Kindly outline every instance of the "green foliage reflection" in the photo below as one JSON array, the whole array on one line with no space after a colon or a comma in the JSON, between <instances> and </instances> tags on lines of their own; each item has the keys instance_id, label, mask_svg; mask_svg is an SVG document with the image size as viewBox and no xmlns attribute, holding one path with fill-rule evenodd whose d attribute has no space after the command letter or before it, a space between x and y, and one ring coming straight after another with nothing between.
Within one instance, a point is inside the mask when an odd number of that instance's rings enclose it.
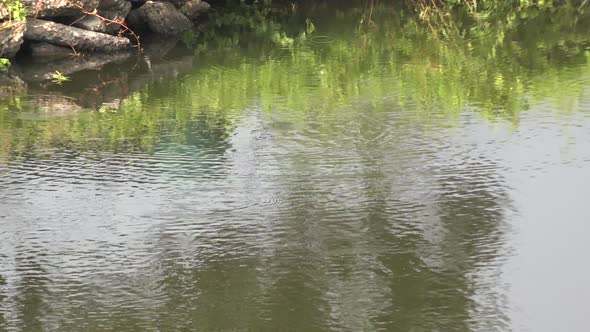
<instances>
[{"instance_id":1,"label":"green foliage reflection","mask_svg":"<svg viewBox=\"0 0 590 332\"><path fill-rule=\"evenodd\" d=\"M584 79L590 77L589 19L572 6L521 9L501 18L466 16L458 12L443 22L425 22L413 13L407 13L397 7L381 3L372 8L332 6L319 2L307 7L274 9L266 6L247 6L231 12L218 12L212 16L211 29L183 38L185 43L193 46L198 65L188 74L176 81L154 82L123 100L119 112L84 112L68 117L52 117L35 121L24 120L23 113L36 111L15 108L14 103L0 106L2 155L21 155L32 147L38 148L72 146L86 149L113 150L126 149L151 151L163 142L187 143L194 140L195 127L204 140L222 140L229 136L240 115L250 108L257 108L266 114L277 113L303 118L313 114L331 114L323 124L328 131L337 119L354 119L368 109L379 111L396 105L434 126L439 119L452 118L465 111L477 112L490 119L504 119L517 123L520 112L540 103L565 111L574 111L582 107L575 102L587 86Z\"/></svg>"}]
</instances>

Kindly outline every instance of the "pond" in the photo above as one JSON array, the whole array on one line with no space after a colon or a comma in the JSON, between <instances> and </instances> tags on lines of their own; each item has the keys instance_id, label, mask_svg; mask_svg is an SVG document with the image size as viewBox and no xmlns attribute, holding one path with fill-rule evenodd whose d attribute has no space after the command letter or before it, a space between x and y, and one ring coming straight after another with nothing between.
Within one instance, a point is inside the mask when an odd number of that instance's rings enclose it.
<instances>
[{"instance_id":1,"label":"pond","mask_svg":"<svg viewBox=\"0 0 590 332\"><path fill-rule=\"evenodd\" d=\"M285 10L251 7L213 14L208 28L186 36L178 43L164 40L146 44L145 54L108 61L99 69L69 74L71 80L57 84L41 78L63 64L21 64L23 82L11 85L0 100L0 331L586 331L590 302L590 241L590 64L590 19L570 8L516 12L497 20L460 16L430 25L392 5L345 7L319 1L314 5Z\"/></svg>"}]
</instances>

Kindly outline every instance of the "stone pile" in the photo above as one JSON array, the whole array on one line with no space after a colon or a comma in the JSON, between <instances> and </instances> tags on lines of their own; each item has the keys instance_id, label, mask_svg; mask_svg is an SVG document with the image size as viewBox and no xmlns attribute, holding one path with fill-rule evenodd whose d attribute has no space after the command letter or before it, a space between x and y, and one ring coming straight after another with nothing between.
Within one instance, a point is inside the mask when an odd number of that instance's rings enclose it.
<instances>
[{"instance_id":1,"label":"stone pile","mask_svg":"<svg viewBox=\"0 0 590 332\"><path fill-rule=\"evenodd\" d=\"M20 21L10 20L8 7L0 1L0 58L14 58L25 44L30 54L46 57L69 55L75 52L115 52L127 49L133 45L133 41L121 33L124 29L118 22L122 22L137 33L153 33L166 36L177 36L193 28L195 23L210 9L209 3L199 0L166 0L160 1L130 0L20 0L27 9L26 19Z\"/></svg>"}]
</instances>

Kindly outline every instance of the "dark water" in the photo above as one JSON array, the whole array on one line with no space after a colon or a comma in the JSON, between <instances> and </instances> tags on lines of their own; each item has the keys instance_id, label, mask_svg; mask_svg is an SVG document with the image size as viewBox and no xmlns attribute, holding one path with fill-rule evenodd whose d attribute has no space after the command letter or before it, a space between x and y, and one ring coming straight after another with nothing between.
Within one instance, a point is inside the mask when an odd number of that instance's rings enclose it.
<instances>
[{"instance_id":1,"label":"dark water","mask_svg":"<svg viewBox=\"0 0 590 332\"><path fill-rule=\"evenodd\" d=\"M491 23L457 21L450 25L429 26L386 5L376 7L368 25L366 8L315 7L292 14L259 12L247 22L219 14L210 29L184 41L194 49L150 55L150 66L137 59L104 67L101 72L80 72L62 86L32 81L10 93L0 104L0 331L586 331L590 307L590 244L587 240L590 217L590 43L588 18L568 9L537 12Z\"/></svg>"}]
</instances>

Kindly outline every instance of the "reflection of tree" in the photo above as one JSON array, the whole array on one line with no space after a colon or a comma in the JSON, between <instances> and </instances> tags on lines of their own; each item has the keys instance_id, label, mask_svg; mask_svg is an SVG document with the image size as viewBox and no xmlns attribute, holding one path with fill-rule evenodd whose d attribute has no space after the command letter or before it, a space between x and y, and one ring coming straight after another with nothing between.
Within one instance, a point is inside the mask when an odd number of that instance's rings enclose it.
<instances>
[{"instance_id":1,"label":"reflection of tree","mask_svg":"<svg viewBox=\"0 0 590 332\"><path fill-rule=\"evenodd\" d=\"M42 258L39 253L32 258L25 247L19 247L16 251L15 264L16 262L16 272L20 279L16 290L15 301L15 308L17 311L18 326L24 331L43 331L46 323L45 318L48 313L49 307L47 301L48 290L46 284L50 282L47 271L40 262Z\"/></svg>"},{"instance_id":2,"label":"reflection of tree","mask_svg":"<svg viewBox=\"0 0 590 332\"><path fill-rule=\"evenodd\" d=\"M269 270L280 277L276 282L288 286L271 289L268 298L289 294L297 299L296 286L306 295L305 301L323 315L308 313L315 321L316 326L346 327L355 330L370 329L421 331L443 330L466 331L476 327L492 329L508 322L504 316L501 294L494 289L505 240L503 214L507 202L505 185L494 162L484 159L453 164L453 158L438 160L436 144L431 144L415 126L400 116L391 118L389 112L377 112L365 106L365 115L352 119L339 120L336 127L348 127L345 133L332 132L326 124L311 129L304 126L295 134L278 126L274 129L280 151L290 151L289 156L281 158L281 187L287 189L286 202L288 207L274 225L279 239L273 246L276 255L273 259L284 264L269 265Z\"/></svg>"},{"instance_id":3,"label":"reflection of tree","mask_svg":"<svg viewBox=\"0 0 590 332\"><path fill-rule=\"evenodd\" d=\"M256 266L260 263L253 259L228 254L221 243L217 243L219 256L212 252L196 249L204 247L204 242L208 242L205 237L193 242L196 247L179 247L179 238L169 235L164 235L160 242L162 246L162 253L157 262L158 269L153 272L161 276L158 284L164 298L163 303L159 305L157 318L159 326L164 330L194 329L196 327L205 331L230 330L237 328L247 328L254 325L258 316L256 298L258 292L256 279L258 274ZM224 229L217 229L219 236L223 238Z\"/></svg>"},{"instance_id":4,"label":"reflection of tree","mask_svg":"<svg viewBox=\"0 0 590 332\"><path fill-rule=\"evenodd\" d=\"M323 249L325 248L320 234L323 211L314 194L315 186L307 179L300 178L296 183L290 183L296 187L284 198L286 207L279 207L274 217L277 229L273 232L273 241L265 246L272 248L272 255L265 263L266 277L270 279L271 286L267 289L264 295L266 302L262 304L263 311L267 316L272 318L266 325L268 331L282 330L286 331L293 330L318 331L325 330L329 324L329 308L322 296L329 281L324 279L326 269Z\"/></svg>"},{"instance_id":5,"label":"reflection of tree","mask_svg":"<svg viewBox=\"0 0 590 332\"><path fill-rule=\"evenodd\" d=\"M532 101L550 98L558 102L581 92L581 85L566 85L572 81L589 75L587 19L566 5L551 10L524 9L495 20L472 20L460 15L452 16L453 29L444 38L432 32L413 14L398 10L388 2L377 2L372 18L380 28L359 31L357 27L365 6L337 5L314 1L299 5L295 13L274 13L273 9L264 6L241 8L234 12L222 12L211 17L212 28L198 37L198 61L180 52L164 59L155 52L148 52L152 62L151 73L134 61L111 65L93 77L106 83L81 89L88 77L86 72L73 79L70 86L52 92L84 101L82 105L98 108L105 101L120 111L115 114L74 115L70 118L51 118L47 121L22 121L20 117L38 113L40 107L14 109L18 99L0 103L1 137L0 153L22 154L24 150L69 144L88 149L116 150L125 147L135 150L152 151L164 135L180 135L200 112L210 119L215 118L229 130L235 116L242 114L256 99L266 113L286 109L303 117L306 110L319 108L322 113L332 112L357 99L378 103L385 98L398 98L400 103L412 104L420 115L427 119L432 109L442 109L451 116L468 106L489 117L505 117L517 122L517 114ZM71 99L62 99L46 106L54 112L56 108L70 108ZM289 47L278 47L271 37L277 35L294 41ZM301 35L308 17L315 23L315 33ZM554 91L565 86L573 93L556 95ZM31 93L47 94L38 88Z\"/></svg>"},{"instance_id":6,"label":"reflection of tree","mask_svg":"<svg viewBox=\"0 0 590 332\"><path fill-rule=\"evenodd\" d=\"M371 209L375 211L391 211L387 214L374 213L370 216L371 231L374 235L374 241L384 246L394 247L393 253L380 254L378 260L385 271L383 275L389 282L389 289L392 301L391 306L374 320L376 324L385 324L388 330L411 330L415 327L417 331L443 330L468 331L473 322L482 321L477 313L484 309L492 309L491 315L497 324L502 321L498 316L502 314L500 307L486 308L484 303L476 303L476 296L481 295L485 296L491 281L477 275L478 266L488 266L493 269L498 254L497 250L503 243L501 227L503 223L501 211L504 202L496 197L496 192L504 190L499 183L482 186L477 180L478 174L464 174L466 177L441 179L445 184L435 201L425 205L427 209L432 208L431 204L437 205L440 215L435 225L418 225L429 220L414 221L418 229L407 229L401 232L391 229L410 221L403 217L404 211L387 206L387 197L382 197L373 203ZM422 227L437 229L445 234L441 239L435 240ZM476 185L480 188L478 193L462 191L462 187ZM470 175L476 179L470 180ZM438 258L443 262L436 262Z\"/></svg>"},{"instance_id":7,"label":"reflection of tree","mask_svg":"<svg viewBox=\"0 0 590 332\"><path fill-rule=\"evenodd\" d=\"M391 179L386 173L374 174L367 182L368 211L367 222L369 229L367 234L376 248L385 248L378 254L376 267L382 280L386 283L391 305L379 315L373 318L375 325L390 330L426 331L439 330L468 331L476 325L485 329L497 329L507 322L503 316L501 301L494 292L498 261L504 241L504 224L502 211L506 208L506 189L493 163L487 160L476 161L465 164L434 169L436 174L405 174L411 178L424 175L428 186L437 185L418 202L408 201L406 190L410 192L429 189L417 187L424 179L398 189L390 186Z\"/></svg>"},{"instance_id":8,"label":"reflection of tree","mask_svg":"<svg viewBox=\"0 0 590 332\"><path fill-rule=\"evenodd\" d=\"M222 176L199 179L199 186L188 185L162 214L165 220L150 247L151 268L139 271L133 283L122 283L112 276L99 276L103 283L114 283L116 287L81 289L82 293L105 291L106 297L99 301L81 301L77 312L68 303L59 303L70 321L79 321L75 313L96 312L99 316L87 318L87 323L110 314L110 319L103 326L115 329L138 329L155 324L163 330L199 328L205 330L323 330L334 329L375 330L469 330L476 324L485 325L487 318L497 324L502 313L492 290L488 291L504 239L502 213L506 200L503 181L492 161L476 159L454 164L452 159L437 159L436 150L410 120L381 111L383 104L365 108L365 115L337 120L337 128L348 128L343 132L334 131L330 123L294 126L253 121L257 127L240 127L224 160L225 170ZM19 301L23 310L18 320L33 324L47 316L43 287L48 281L32 275L22 283ZM22 267L42 269L28 258L20 261ZM204 196L209 188L218 188L224 195ZM277 199L266 205L260 199L270 195ZM208 148L197 139L194 143L204 149ZM116 309L126 302L125 313ZM49 272L40 270L34 275L43 276ZM72 325L65 321L62 328ZM104 299L118 296L110 302ZM19 274L28 275L24 268Z\"/></svg>"},{"instance_id":9,"label":"reflection of tree","mask_svg":"<svg viewBox=\"0 0 590 332\"><path fill-rule=\"evenodd\" d=\"M6 281L0 272L0 325L0 329L7 329L8 320L5 317L5 315L4 310L7 308L3 308L3 303L5 306L6 293L7 291L5 287L6 287Z\"/></svg>"},{"instance_id":10,"label":"reflection of tree","mask_svg":"<svg viewBox=\"0 0 590 332\"><path fill-rule=\"evenodd\" d=\"M507 226L504 220L504 213L511 208L504 179L498 174L499 167L491 160L484 158L478 160L471 160L459 168L451 168L439 176L437 182L439 186L438 210L440 222L444 230L438 247L446 254L442 258L450 273L460 273L463 277L465 285L463 293L470 299L469 308L471 314L477 313L471 323L484 330L503 329L508 322L502 311L504 298L497 288L498 280L498 266L503 260L502 256L506 254L505 247Z\"/></svg>"}]
</instances>

